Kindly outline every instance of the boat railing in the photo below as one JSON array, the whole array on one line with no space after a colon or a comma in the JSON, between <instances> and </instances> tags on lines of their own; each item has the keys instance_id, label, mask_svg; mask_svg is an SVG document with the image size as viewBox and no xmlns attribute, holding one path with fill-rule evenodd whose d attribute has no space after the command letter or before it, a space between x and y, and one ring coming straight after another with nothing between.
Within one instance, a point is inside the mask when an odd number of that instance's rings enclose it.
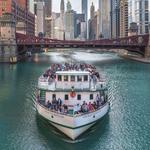
<instances>
[{"instance_id":1,"label":"boat railing","mask_svg":"<svg viewBox=\"0 0 150 150\"><path fill-rule=\"evenodd\" d=\"M48 82L48 77L41 77L37 80L40 82Z\"/></svg>"},{"instance_id":2,"label":"boat railing","mask_svg":"<svg viewBox=\"0 0 150 150\"><path fill-rule=\"evenodd\" d=\"M54 110L53 110L50 108L49 108L43 104L39 101L36 102L40 105L40 106L48 111L56 114L63 115L71 117L80 117L84 115L88 115L88 114L96 112L103 108L103 107L107 105L108 101L106 101L96 109L92 110L93 111L84 112L80 112L77 114L74 113L74 109L73 110L74 106L72 105L73 106L69 105L73 108L69 110L72 110L73 112L72 114L65 112L61 112Z\"/></svg>"},{"instance_id":3,"label":"boat railing","mask_svg":"<svg viewBox=\"0 0 150 150\"><path fill-rule=\"evenodd\" d=\"M106 84L104 80L99 80L95 81L91 80L90 83L90 89L94 91L95 90L99 89L103 89L106 85Z\"/></svg>"},{"instance_id":4,"label":"boat railing","mask_svg":"<svg viewBox=\"0 0 150 150\"><path fill-rule=\"evenodd\" d=\"M108 102L107 101L102 105L100 106L96 109L92 111L81 113L78 114L74 114L74 117L80 117L86 114L87 115L91 113L97 112L98 111L103 108L103 107L107 105Z\"/></svg>"},{"instance_id":5,"label":"boat railing","mask_svg":"<svg viewBox=\"0 0 150 150\"><path fill-rule=\"evenodd\" d=\"M96 88L99 89L104 89L106 86L106 82L104 81L98 81L96 85Z\"/></svg>"},{"instance_id":6,"label":"boat railing","mask_svg":"<svg viewBox=\"0 0 150 150\"><path fill-rule=\"evenodd\" d=\"M56 114L65 115L66 116L73 117L74 114L71 114L63 112L56 111L51 109L47 107L39 101L36 102L43 108L50 112L52 112Z\"/></svg>"},{"instance_id":7,"label":"boat railing","mask_svg":"<svg viewBox=\"0 0 150 150\"><path fill-rule=\"evenodd\" d=\"M54 90L56 88L56 84L55 80L47 77L40 77L38 80L38 87L46 90L48 89L49 90Z\"/></svg>"}]
</instances>

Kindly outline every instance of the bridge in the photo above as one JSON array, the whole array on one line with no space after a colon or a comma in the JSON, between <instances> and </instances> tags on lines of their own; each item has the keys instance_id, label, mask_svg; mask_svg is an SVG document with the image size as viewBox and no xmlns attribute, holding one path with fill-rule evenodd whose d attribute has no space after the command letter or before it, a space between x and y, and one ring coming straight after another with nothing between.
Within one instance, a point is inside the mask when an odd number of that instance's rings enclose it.
<instances>
[{"instance_id":1,"label":"bridge","mask_svg":"<svg viewBox=\"0 0 150 150\"><path fill-rule=\"evenodd\" d=\"M147 53L147 48L149 44L149 34L132 36L123 38L111 39L92 40L85 41L75 40L60 40L54 39L42 38L34 36L29 35L25 35L17 33L16 34L16 41L18 49L18 53L21 53L22 51L26 51L29 49L36 50L36 48L96 48L115 49L125 49L131 52L134 52L146 57Z\"/></svg>"},{"instance_id":2,"label":"bridge","mask_svg":"<svg viewBox=\"0 0 150 150\"><path fill-rule=\"evenodd\" d=\"M84 41L76 40L70 40L72 41L66 40L60 40L54 39L42 38L34 36L21 34L20 33L16 33L16 23L12 14L7 13L0 17L0 62L17 62L19 57L20 56L24 54L28 51L32 50L32 52L37 52L37 50L40 50L44 48L98 48L98 50L105 49L125 49L128 51L140 54L144 57L150 58L150 32L149 30L149 34L132 36L123 38L111 39L91 40Z\"/></svg>"}]
</instances>

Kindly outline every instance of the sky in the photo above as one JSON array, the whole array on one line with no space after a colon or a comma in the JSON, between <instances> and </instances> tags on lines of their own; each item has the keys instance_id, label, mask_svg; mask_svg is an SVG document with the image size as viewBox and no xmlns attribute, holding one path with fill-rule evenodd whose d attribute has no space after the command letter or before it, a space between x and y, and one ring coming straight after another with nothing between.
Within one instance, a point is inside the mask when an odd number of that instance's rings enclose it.
<instances>
[{"instance_id":1,"label":"sky","mask_svg":"<svg viewBox=\"0 0 150 150\"><path fill-rule=\"evenodd\" d=\"M81 0L70 0L72 7L72 9L78 12L79 13L81 13ZM55 12L60 12L60 4L61 0L52 0L52 11ZM98 8L98 1L100 0L88 0L88 17L90 14L90 7L92 3L93 2L95 6L95 10L99 9ZM34 0L30 0L30 11L33 12L33 7L34 9L33 4ZM66 8L66 4L68 0L64 0L65 2L65 10Z\"/></svg>"},{"instance_id":2,"label":"sky","mask_svg":"<svg viewBox=\"0 0 150 150\"><path fill-rule=\"evenodd\" d=\"M70 0L72 7L72 9L80 13L81 11L81 0ZM60 4L61 0L52 0L52 8L53 12L60 12ZM98 8L98 0L88 0L88 4L89 8L88 8L89 10L92 3L92 1L95 5L95 10L99 9ZM68 0L64 0L65 2L66 3L67 3ZM65 8L66 10L66 5L65 3Z\"/></svg>"}]
</instances>

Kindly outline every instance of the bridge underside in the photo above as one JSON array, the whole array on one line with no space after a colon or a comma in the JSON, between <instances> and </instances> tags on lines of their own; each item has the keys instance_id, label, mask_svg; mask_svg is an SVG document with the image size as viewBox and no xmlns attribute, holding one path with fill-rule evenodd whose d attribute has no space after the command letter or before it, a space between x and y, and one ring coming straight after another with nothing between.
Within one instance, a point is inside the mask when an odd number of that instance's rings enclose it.
<instances>
[{"instance_id":1,"label":"bridge underside","mask_svg":"<svg viewBox=\"0 0 150 150\"><path fill-rule=\"evenodd\" d=\"M105 49L109 51L109 50L114 49L119 50L123 49L121 50L126 50L130 52L136 53L141 55L144 56L145 52L145 46L135 46L137 45L133 46L119 45L111 46L113 45L92 45L94 44L85 45L73 44L75 45L64 44L54 45L56 44L47 45L43 44L45 45L38 44L34 45L30 45L30 44L25 46L23 45L18 45L18 54L24 54L28 51L37 52L43 51L44 47L45 49L60 48L97 48L98 51L103 51Z\"/></svg>"}]
</instances>

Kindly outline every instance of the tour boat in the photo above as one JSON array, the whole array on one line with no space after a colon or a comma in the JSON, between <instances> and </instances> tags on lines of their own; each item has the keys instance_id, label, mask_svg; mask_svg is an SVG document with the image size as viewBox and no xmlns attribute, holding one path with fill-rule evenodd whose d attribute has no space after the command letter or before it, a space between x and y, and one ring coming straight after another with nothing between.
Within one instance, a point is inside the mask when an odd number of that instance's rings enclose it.
<instances>
[{"instance_id":1,"label":"tour boat","mask_svg":"<svg viewBox=\"0 0 150 150\"><path fill-rule=\"evenodd\" d=\"M64 64L53 64L39 77L38 82L38 90L37 94L36 107L38 114L46 119L54 126L62 132L73 140L74 140L80 135L96 123L100 119L105 115L106 115L109 109L109 105L107 93L107 89L105 81L101 77L94 66L88 64L80 63L76 64L70 63L66 63Z\"/></svg>"}]
</instances>

